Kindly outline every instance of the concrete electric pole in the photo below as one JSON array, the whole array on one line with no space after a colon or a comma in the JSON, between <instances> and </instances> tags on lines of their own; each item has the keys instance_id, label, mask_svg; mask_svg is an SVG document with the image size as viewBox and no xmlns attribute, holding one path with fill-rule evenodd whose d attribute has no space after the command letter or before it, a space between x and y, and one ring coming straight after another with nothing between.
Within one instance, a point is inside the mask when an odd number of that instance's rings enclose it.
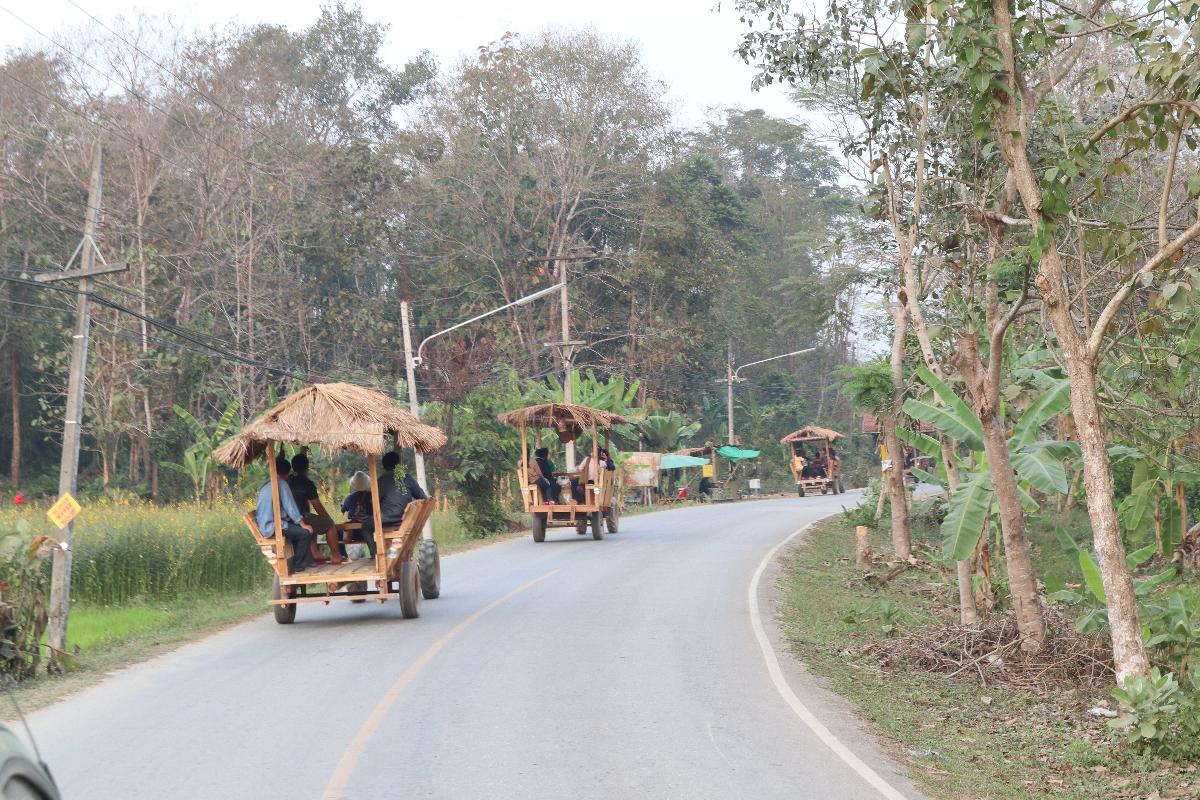
<instances>
[{"instance_id":1,"label":"concrete electric pole","mask_svg":"<svg viewBox=\"0 0 1200 800\"><path fill-rule=\"evenodd\" d=\"M100 253L94 238L101 218L102 186L102 147L97 143L92 168L81 242L62 272L38 274L35 279L41 282L78 279L75 326L71 346L71 358L67 390L58 498L77 492L78 465L85 400L87 359L90 328L90 296L96 275L125 271L129 265L122 263L96 266L96 256ZM55 661L58 652L66 652L72 556L73 521L63 528L59 547L53 553L48 642L53 651L50 660ZM80 257L80 270L70 270L76 254Z\"/></svg>"}]
</instances>

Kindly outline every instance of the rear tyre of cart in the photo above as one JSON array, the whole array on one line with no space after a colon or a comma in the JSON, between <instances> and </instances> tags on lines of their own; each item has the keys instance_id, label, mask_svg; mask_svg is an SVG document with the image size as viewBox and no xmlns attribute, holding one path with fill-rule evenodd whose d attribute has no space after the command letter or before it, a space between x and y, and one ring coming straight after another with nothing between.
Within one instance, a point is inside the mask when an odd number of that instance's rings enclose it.
<instances>
[{"instance_id":1,"label":"rear tyre of cart","mask_svg":"<svg viewBox=\"0 0 1200 800\"><path fill-rule=\"evenodd\" d=\"M291 603L284 605L273 605L273 610L275 621L280 624L292 624L295 620L297 608L297 604ZM279 600L283 598L283 591L278 576L276 576L273 581L272 600Z\"/></svg>"},{"instance_id":2,"label":"rear tyre of cart","mask_svg":"<svg viewBox=\"0 0 1200 800\"><path fill-rule=\"evenodd\" d=\"M798 497L805 497L805 487L801 484L797 484L798 492Z\"/></svg>"},{"instance_id":3,"label":"rear tyre of cart","mask_svg":"<svg viewBox=\"0 0 1200 800\"><path fill-rule=\"evenodd\" d=\"M437 599L440 595L440 557L437 544L433 539L422 539L420 543L418 553L418 568L422 594L425 599Z\"/></svg>"},{"instance_id":4,"label":"rear tyre of cart","mask_svg":"<svg viewBox=\"0 0 1200 800\"><path fill-rule=\"evenodd\" d=\"M403 619L413 619L420 617L421 595L421 581L417 562L411 560L401 563L399 577L399 598Z\"/></svg>"},{"instance_id":5,"label":"rear tyre of cart","mask_svg":"<svg viewBox=\"0 0 1200 800\"><path fill-rule=\"evenodd\" d=\"M547 514L543 512L541 513L534 513L532 516L532 537L534 542L540 543L545 541L547 522Z\"/></svg>"},{"instance_id":6,"label":"rear tyre of cart","mask_svg":"<svg viewBox=\"0 0 1200 800\"><path fill-rule=\"evenodd\" d=\"M845 493L844 482L839 478L837 482L837 493Z\"/></svg>"},{"instance_id":7,"label":"rear tyre of cart","mask_svg":"<svg viewBox=\"0 0 1200 800\"><path fill-rule=\"evenodd\" d=\"M601 515L598 511L590 514L590 521L593 539L598 540L602 540L604 537L604 523Z\"/></svg>"},{"instance_id":8,"label":"rear tyre of cart","mask_svg":"<svg viewBox=\"0 0 1200 800\"><path fill-rule=\"evenodd\" d=\"M576 521L575 525L576 533L579 535L585 535L587 531L588 521L588 517L580 516Z\"/></svg>"},{"instance_id":9,"label":"rear tyre of cart","mask_svg":"<svg viewBox=\"0 0 1200 800\"><path fill-rule=\"evenodd\" d=\"M619 532L619 508L615 504L606 509L605 516L608 534L615 534Z\"/></svg>"}]
</instances>

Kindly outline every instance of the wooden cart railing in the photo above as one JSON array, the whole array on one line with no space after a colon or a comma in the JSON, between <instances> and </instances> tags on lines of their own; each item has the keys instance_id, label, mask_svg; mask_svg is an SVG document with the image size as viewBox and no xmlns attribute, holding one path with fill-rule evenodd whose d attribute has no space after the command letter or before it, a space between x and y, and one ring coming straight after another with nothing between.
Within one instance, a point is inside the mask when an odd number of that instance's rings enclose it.
<instances>
[{"instance_id":1,"label":"wooden cart railing","mask_svg":"<svg viewBox=\"0 0 1200 800\"><path fill-rule=\"evenodd\" d=\"M318 567L291 575L286 560L294 555L292 542L284 538L283 558L280 559L276 537L264 537L259 528L255 512L247 512L244 521L270 566L283 584L314 583L355 581L398 577L400 565L412 558L424 525L436 507L436 499L431 497L427 499L410 501L399 524L382 530L377 539L377 555L375 560L361 559L336 567ZM352 528L358 525L352 522L348 527Z\"/></svg>"}]
</instances>

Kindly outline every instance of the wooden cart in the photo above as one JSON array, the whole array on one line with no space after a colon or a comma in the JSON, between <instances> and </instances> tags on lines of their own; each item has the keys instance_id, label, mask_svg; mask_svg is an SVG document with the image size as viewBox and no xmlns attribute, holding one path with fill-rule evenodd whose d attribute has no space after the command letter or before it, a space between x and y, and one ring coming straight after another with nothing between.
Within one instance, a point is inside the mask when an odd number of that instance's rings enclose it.
<instances>
[{"instance_id":1,"label":"wooden cart","mask_svg":"<svg viewBox=\"0 0 1200 800\"><path fill-rule=\"evenodd\" d=\"M839 432L816 426L808 426L783 437L780 441L789 447L789 463L800 497L819 491L823 494L832 493L841 493L845 491L841 471L840 458L831 454L830 444L844 437ZM809 459L803 453L807 452L811 454L814 449L823 452L826 466L824 477L805 477L803 473Z\"/></svg>"},{"instance_id":2,"label":"wooden cart","mask_svg":"<svg viewBox=\"0 0 1200 800\"><path fill-rule=\"evenodd\" d=\"M263 455L270 474L275 532L281 530L280 492L275 460L278 445L288 444L352 450L365 456L372 486L378 486L378 457L388 450L412 447L427 453L446 444L446 437L438 429L425 425L382 393L347 384L315 384L292 394L214 451L214 458L234 468L244 467ZM254 511L247 513L244 521L274 573L272 605L277 623L292 624L299 603L375 599L381 603L398 596L403 618L419 617L421 596L432 599L440 594L440 561L435 540L421 540L422 528L436 505L434 498L410 501L399 524L385 527L382 522L378 492L371 491L376 556L350 559L340 564L315 565L301 572L291 572L292 543L280 534L262 537Z\"/></svg>"},{"instance_id":3,"label":"wooden cart","mask_svg":"<svg viewBox=\"0 0 1200 800\"><path fill-rule=\"evenodd\" d=\"M618 533L621 498L619 476L616 470L609 470L601 466L597 483L587 482L582 475L559 471L556 476L578 479L584 493L583 502L576 502L573 497L551 504L544 502L537 485L528 482L530 452L528 429L554 429L562 443L574 441L586 430L591 429L591 458L597 463L600 447L598 433L603 432L605 449L609 450L608 429L615 425L628 424L628 420L616 414L575 404L550 403L518 409L499 416L501 421L520 429L522 454L518 480L520 484L524 510L532 515L532 534L534 542L544 542L547 528L558 527L574 527L579 534L585 534L590 523L593 539L603 539L605 525L610 534Z\"/></svg>"}]
</instances>

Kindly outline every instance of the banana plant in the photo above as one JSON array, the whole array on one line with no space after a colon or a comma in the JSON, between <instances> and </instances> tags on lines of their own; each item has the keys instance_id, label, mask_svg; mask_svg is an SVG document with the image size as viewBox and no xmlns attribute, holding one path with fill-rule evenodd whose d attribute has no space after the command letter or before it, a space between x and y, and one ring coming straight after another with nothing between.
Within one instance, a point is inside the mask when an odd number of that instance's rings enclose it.
<instances>
[{"instance_id":1,"label":"banana plant","mask_svg":"<svg viewBox=\"0 0 1200 800\"><path fill-rule=\"evenodd\" d=\"M1108 624L1107 599L1099 567L1092 552L1079 547L1064 530L1056 527L1056 534L1063 550L1077 559L1089 596L1096 606L1079 617L1076 622L1076 630L1082 634L1101 629ZM1149 594L1152 590L1173 578L1176 573L1176 567L1172 566L1155 575L1133 580L1135 596L1141 598ZM1127 563L1131 572L1155 556L1155 545L1152 544L1127 554ZM1049 594L1047 600L1075 605L1089 599L1084 594L1070 590L1062 590Z\"/></svg>"},{"instance_id":2,"label":"banana plant","mask_svg":"<svg viewBox=\"0 0 1200 800\"><path fill-rule=\"evenodd\" d=\"M916 372L941 404L911 398L905 401L902 409L907 415L930 425L973 451L973 464L948 502L947 514L941 528L944 557L956 560L966 559L976 545L993 506L994 494L982 439L982 425L978 417L951 387L923 366ZM1019 419L1007 444L1012 463L1020 479L1023 506L1030 511L1037 511L1038 505L1028 493L1030 487L1046 494L1063 494L1069 490L1069 480L1062 460L1079 455L1076 443L1038 439L1042 425L1066 409L1069 401L1069 385L1066 379L1054 378L1044 381L1046 387ZM900 437L925 454L936 456L941 451L937 441L923 434L898 429ZM914 470L914 475L936 484L945 485L944 476L935 476L921 470Z\"/></svg>"},{"instance_id":3,"label":"banana plant","mask_svg":"<svg viewBox=\"0 0 1200 800\"><path fill-rule=\"evenodd\" d=\"M199 505L207 490L210 502L214 499L210 478L216 466L212 454L216 448L233 430L239 407L239 402L235 400L230 402L210 433L202 422L185 409L177 405L173 406L174 413L184 422L196 441L182 452L182 463L163 462L162 466L184 475L192 481L195 501Z\"/></svg>"},{"instance_id":4,"label":"banana plant","mask_svg":"<svg viewBox=\"0 0 1200 800\"><path fill-rule=\"evenodd\" d=\"M685 442L697 433L701 426L698 422L690 423L675 410L667 413L651 415L639 421L637 426L643 443L649 450L657 452L672 452L683 447Z\"/></svg>"}]
</instances>

